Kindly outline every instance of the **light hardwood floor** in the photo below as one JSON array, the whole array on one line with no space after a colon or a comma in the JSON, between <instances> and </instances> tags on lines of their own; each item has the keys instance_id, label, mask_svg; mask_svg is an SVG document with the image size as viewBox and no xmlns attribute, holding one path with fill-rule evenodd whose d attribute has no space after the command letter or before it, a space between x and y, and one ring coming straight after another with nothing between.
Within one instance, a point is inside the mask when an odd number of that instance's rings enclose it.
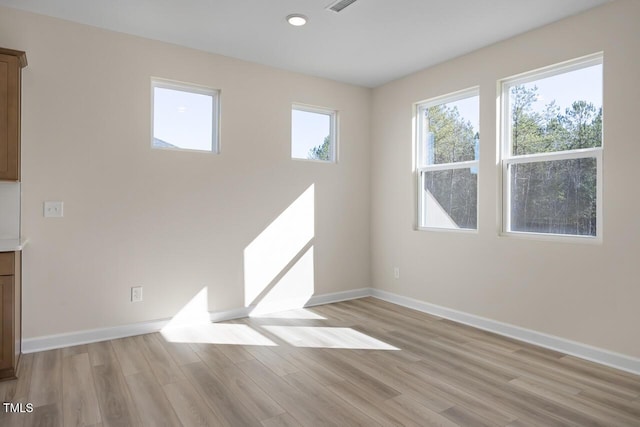
<instances>
[{"instance_id":1,"label":"light hardwood floor","mask_svg":"<svg viewBox=\"0 0 640 427\"><path fill-rule=\"evenodd\" d=\"M0 383L0 398L5 402L34 404L34 412L19 414L0 413L0 426L301 426L536 426L640 426L640 377L509 339L370 298L366 298L263 317L238 320L24 355L20 367L18 380Z\"/></svg>"}]
</instances>

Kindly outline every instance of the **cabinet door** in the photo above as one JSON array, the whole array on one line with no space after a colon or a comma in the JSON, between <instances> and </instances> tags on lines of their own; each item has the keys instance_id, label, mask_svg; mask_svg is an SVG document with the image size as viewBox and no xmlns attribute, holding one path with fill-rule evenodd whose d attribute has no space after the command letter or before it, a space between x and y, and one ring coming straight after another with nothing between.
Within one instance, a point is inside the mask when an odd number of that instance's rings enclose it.
<instances>
[{"instance_id":1,"label":"cabinet door","mask_svg":"<svg viewBox=\"0 0 640 427\"><path fill-rule=\"evenodd\" d=\"M13 368L13 344L14 322L14 276L0 276L0 369Z\"/></svg>"},{"instance_id":2,"label":"cabinet door","mask_svg":"<svg viewBox=\"0 0 640 427\"><path fill-rule=\"evenodd\" d=\"M16 56L0 54L0 180L19 181L20 147L20 67L18 58Z\"/></svg>"}]
</instances>

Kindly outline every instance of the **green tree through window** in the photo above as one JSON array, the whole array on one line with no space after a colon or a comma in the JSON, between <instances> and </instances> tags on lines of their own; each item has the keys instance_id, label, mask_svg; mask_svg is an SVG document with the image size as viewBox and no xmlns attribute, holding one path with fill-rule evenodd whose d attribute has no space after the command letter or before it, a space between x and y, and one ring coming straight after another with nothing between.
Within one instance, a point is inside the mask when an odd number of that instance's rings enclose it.
<instances>
[{"instance_id":1,"label":"green tree through window","mask_svg":"<svg viewBox=\"0 0 640 427\"><path fill-rule=\"evenodd\" d=\"M478 128L479 114L479 99L477 88L428 101L417 106L418 127L417 132L417 168L420 192L418 226L428 228L465 229L477 229L477 194L479 163L479 132Z\"/></svg>"},{"instance_id":2,"label":"green tree through window","mask_svg":"<svg viewBox=\"0 0 640 427\"><path fill-rule=\"evenodd\" d=\"M324 139L323 144L317 146L310 149L308 155L308 159L314 160L318 160L329 161L331 160L331 152L330 154L331 146L331 139L329 134Z\"/></svg>"},{"instance_id":3,"label":"green tree through window","mask_svg":"<svg viewBox=\"0 0 640 427\"><path fill-rule=\"evenodd\" d=\"M603 64L602 54L595 54L525 74L502 82L503 115L502 160L504 208L503 227L506 232L514 232L572 236L600 237L601 187L603 110L602 106Z\"/></svg>"},{"instance_id":4,"label":"green tree through window","mask_svg":"<svg viewBox=\"0 0 640 427\"><path fill-rule=\"evenodd\" d=\"M463 169L451 169L426 172L424 182L425 190L429 192L458 228L475 229L477 225L477 172L472 167ZM432 143L429 148L432 153L432 160L434 164L454 163L475 160L476 154L476 145L480 135L473 130L472 124L461 116L457 107L449 107L445 103L428 108L429 129L432 134Z\"/></svg>"},{"instance_id":5,"label":"green tree through window","mask_svg":"<svg viewBox=\"0 0 640 427\"><path fill-rule=\"evenodd\" d=\"M533 232L576 235L596 235L597 214L596 209L597 181L597 166L595 157L537 161L510 164L511 206L511 230ZM542 112L535 111L533 104L538 98L538 88L534 86L527 88L521 84L511 87L511 126L512 152L514 156L595 148L602 146L602 108L584 100L576 100L563 113L554 101L547 104Z\"/></svg>"}]
</instances>

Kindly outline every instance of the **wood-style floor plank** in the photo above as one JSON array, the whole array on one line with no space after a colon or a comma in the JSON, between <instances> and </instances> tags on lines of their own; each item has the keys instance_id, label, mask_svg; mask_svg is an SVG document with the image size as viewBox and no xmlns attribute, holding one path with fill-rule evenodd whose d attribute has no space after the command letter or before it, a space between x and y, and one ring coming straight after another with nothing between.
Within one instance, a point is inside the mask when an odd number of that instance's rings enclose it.
<instances>
[{"instance_id":1,"label":"wood-style floor plank","mask_svg":"<svg viewBox=\"0 0 640 427\"><path fill-rule=\"evenodd\" d=\"M229 364L225 361L225 357L222 352L218 353L213 348L211 351L199 353L198 354L213 374L226 389L230 395L231 399L242 401L243 405L250 414L257 419L262 421L276 416L285 412L268 394L258 387L256 383L234 364Z\"/></svg>"},{"instance_id":2,"label":"wood-style floor plank","mask_svg":"<svg viewBox=\"0 0 640 427\"><path fill-rule=\"evenodd\" d=\"M271 370L278 375L282 376L299 371L298 369L284 357L271 350L269 347L252 346L247 348L247 351L256 359L260 361Z\"/></svg>"},{"instance_id":3,"label":"wood-style floor plank","mask_svg":"<svg viewBox=\"0 0 640 427\"><path fill-rule=\"evenodd\" d=\"M415 400L409 397L400 395L385 402L385 407L397 413L401 413L410 418L416 423L422 426L458 427L458 424L450 420L444 416L436 412L429 409ZM455 407L445 409L445 412Z\"/></svg>"},{"instance_id":4,"label":"wood-style floor plank","mask_svg":"<svg viewBox=\"0 0 640 427\"><path fill-rule=\"evenodd\" d=\"M66 424L75 426L82 425L94 425L101 422L101 417L88 353L79 353L72 355L74 353L62 352L69 355L63 357L63 368L62 372L63 382L63 415Z\"/></svg>"},{"instance_id":5,"label":"wood-style floor plank","mask_svg":"<svg viewBox=\"0 0 640 427\"><path fill-rule=\"evenodd\" d=\"M29 396L34 354L23 354L20 359L17 375L18 380L0 382L0 398L2 402L26 405L29 402L28 397ZM0 426L7 427L22 427L26 425L25 423L27 418L24 414L7 412L3 410L0 413Z\"/></svg>"},{"instance_id":6,"label":"wood-style floor plank","mask_svg":"<svg viewBox=\"0 0 640 427\"><path fill-rule=\"evenodd\" d=\"M125 379L128 386L140 419L145 426L154 427L167 426L165 427L179 426L180 422L177 417L170 403L166 397L160 385L150 370L148 370L126 376Z\"/></svg>"},{"instance_id":7,"label":"wood-style floor plank","mask_svg":"<svg viewBox=\"0 0 640 427\"><path fill-rule=\"evenodd\" d=\"M320 384L307 377L308 386L301 389L296 386L296 379L290 375L301 375L301 372L281 377L275 374L256 359L239 363L238 366L264 390L268 390L273 399L304 426L323 425L339 426L341 421L345 421L339 416L335 416L331 402L327 403L326 399L318 399L309 388L313 387L317 392Z\"/></svg>"},{"instance_id":8,"label":"wood-style floor plank","mask_svg":"<svg viewBox=\"0 0 640 427\"><path fill-rule=\"evenodd\" d=\"M1 427L62 426L109 427L165 426L258 426L262 427L319 426L425 426L578 427L593 426L640 427L640 376L604 366L372 298L363 299L231 321L218 328L201 325L176 333L162 332L22 355L17 380L0 383L0 399L15 405L33 403L34 411L20 413L0 412Z\"/></svg>"},{"instance_id":9,"label":"wood-style floor plank","mask_svg":"<svg viewBox=\"0 0 640 427\"><path fill-rule=\"evenodd\" d=\"M381 425L393 425L412 426L419 427L423 425L421 422L417 422L408 414L404 411L398 409L398 405L394 405L392 401L380 401L368 394L367 391L347 381L344 382L327 386L328 389L351 405L372 418Z\"/></svg>"},{"instance_id":10,"label":"wood-style floor plank","mask_svg":"<svg viewBox=\"0 0 640 427\"><path fill-rule=\"evenodd\" d=\"M151 370L149 364L143 354L141 349L138 344L138 340L139 336L112 340L112 346L115 352L123 374L126 376Z\"/></svg>"},{"instance_id":11,"label":"wood-style floor plank","mask_svg":"<svg viewBox=\"0 0 640 427\"><path fill-rule=\"evenodd\" d=\"M142 425L135 406L134 405L122 371L110 341L87 345L92 365L92 369L97 396L101 411L102 422L105 427L117 427L138 426Z\"/></svg>"},{"instance_id":12,"label":"wood-style floor plank","mask_svg":"<svg viewBox=\"0 0 640 427\"><path fill-rule=\"evenodd\" d=\"M344 379L359 385L384 399L389 399L398 396L400 393L392 387L362 371L355 363L349 363L348 360L341 355L349 350L334 351L322 350L306 350L307 355L321 365L324 366Z\"/></svg>"},{"instance_id":13,"label":"wood-style floor plank","mask_svg":"<svg viewBox=\"0 0 640 427\"><path fill-rule=\"evenodd\" d=\"M297 420L287 413L283 413L275 417L262 421L262 425L265 427L304 427Z\"/></svg>"},{"instance_id":14,"label":"wood-style floor plank","mask_svg":"<svg viewBox=\"0 0 640 427\"><path fill-rule=\"evenodd\" d=\"M217 417L213 411L208 407L204 400L198 393L190 382L185 379L177 382L164 385L163 388L166 396L181 422L184 427L203 427L223 425L224 421Z\"/></svg>"},{"instance_id":15,"label":"wood-style floor plank","mask_svg":"<svg viewBox=\"0 0 640 427\"><path fill-rule=\"evenodd\" d=\"M61 403L62 391L62 365L61 350L50 350L35 354L32 370L32 377L28 399L35 407L47 405L58 405ZM57 412L55 411L48 411L51 413Z\"/></svg>"},{"instance_id":16,"label":"wood-style floor plank","mask_svg":"<svg viewBox=\"0 0 640 427\"><path fill-rule=\"evenodd\" d=\"M169 353L176 364L181 365L198 362L200 360L193 349L189 343L173 342L165 339L162 333L150 334L153 335L157 335L160 342L168 353Z\"/></svg>"},{"instance_id":17,"label":"wood-style floor plank","mask_svg":"<svg viewBox=\"0 0 640 427\"><path fill-rule=\"evenodd\" d=\"M163 385L175 383L186 379L169 353L160 341L157 334L148 334L135 337L136 342L139 348L160 384Z\"/></svg>"},{"instance_id":18,"label":"wood-style floor plank","mask_svg":"<svg viewBox=\"0 0 640 427\"><path fill-rule=\"evenodd\" d=\"M260 421L250 413L240 400L232 394L209 368L203 361L181 366L182 371L215 414L219 418L228 426L251 426L260 425Z\"/></svg>"},{"instance_id":19,"label":"wood-style floor plank","mask_svg":"<svg viewBox=\"0 0 640 427\"><path fill-rule=\"evenodd\" d=\"M322 424L343 426L347 425L354 426L375 426L379 425L375 420L356 408L350 405L338 396L332 393L324 386L315 382L307 375L303 372L296 372L283 377L288 384L298 391L298 396L305 396L307 405L314 405L321 413L320 419ZM302 424L309 425L306 421Z\"/></svg>"},{"instance_id":20,"label":"wood-style floor plank","mask_svg":"<svg viewBox=\"0 0 640 427\"><path fill-rule=\"evenodd\" d=\"M306 372L315 381L319 382L320 384L327 385L338 383L344 381L342 377L329 368L308 357L308 352L307 355L302 352L291 352L284 357L284 358L297 368L296 372Z\"/></svg>"},{"instance_id":21,"label":"wood-style floor plank","mask_svg":"<svg viewBox=\"0 0 640 427\"><path fill-rule=\"evenodd\" d=\"M617 411L610 409L603 405L592 403L588 404L582 401L574 395L567 395L559 393L539 383L523 378L520 378L510 381L510 384L537 395L583 413L605 424L611 421L615 421L617 426L637 427L637 420L634 420Z\"/></svg>"},{"instance_id":22,"label":"wood-style floor plank","mask_svg":"<svg viewBox=\"0 0 640 427\"><path fill-rule=\"evenodd\" d=\"M31 427L63 427L63 415L60 409L60 402L47 404L36 407L33 412L24 415L24 425Z\"/></svg>"}]
</instances>

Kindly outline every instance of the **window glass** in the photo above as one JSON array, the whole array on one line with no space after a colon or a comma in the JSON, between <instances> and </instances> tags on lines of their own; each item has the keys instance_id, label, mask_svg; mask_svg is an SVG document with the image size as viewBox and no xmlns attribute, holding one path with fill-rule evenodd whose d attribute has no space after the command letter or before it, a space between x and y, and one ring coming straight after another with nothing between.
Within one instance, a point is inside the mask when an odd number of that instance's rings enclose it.
<instances>
[{"instance_id":1,"label":"window glass","mask_svg":"<svg viewBox=\"0 0 640 427\"><path fill-rule=\"evenodd\" d=\"M217 109L218 91L165 82L153 81L153 127L152 148L191 150L217 152Z\"/></svg>"},{"instance_id":2,"label":"window glass","mask_svg":"<svg viewBox=\"0 0 640 427\"><path fill-rule=\"evenodd\" d=\"M521 155L596 147L601 147L602 140L602 63L525 83L511 85L509 91L509 102L511 109L511 142L513 155Z\"/></svg>"},{"instance_id":3,"label":"window glass","mask_svg":"<svg viewBox=\"0 0 640 427\"><path fill-rule=\"evenodd\" d=\"M479 147L479 97L476 89L417 104L417 168L419 184L418 223L419 228L477 229L477 199Z\"/></svg>"},{"instance_id":4,"label":"window glass","mask_svg":"<svg viewBox=\"0 0 640 427\"><path fill-rule=\"evenodd\" d=\"M291 156L295 159L302 159L329 162L335 162L335 157L336 138L335 131L335 122L336 112L331 110L325 110L313 107L295 106L292 109L292 129Z\"/></svg>"},{"instance_id":5,"label":"window glass","mask_svg":"<svg viewBox=\"0 0 640 427\"><path fill-rule=\"evenodd\" d=\"M595 158L581 158L579 159L559 160L514 164L510 166L511 230L528 232L588 236L595 236L597 231L596 216L596 198L597 163Z\"/></svg>"},{"instance_id":6,"label":"window glass","mask_svg":"<svg viewBox=\"0 0 640 427\"><path fill-rule=\"evenodd\" d=\"M506 126L503 135L503 145L504 227L506 232L536 233L540 234L597 237L601 231L598 225L600 208L599 191L601 184L599 180L602 156L603 107L602 102L602 55L596 55L502 82L502 94L505 104L503 120Z\"/></svg>"},{"instance_id":7,"label":"window glass","mask_svg":"<svg viewBox=\"0 0 640 427\"><path fill-rule=\"evenodd\" d=\"M433 171L425 171L422 175L423 184L421 188L423 203L425 203L424 209L426 217L424 223L431 227L446 228L477 229L477 174L469 168L463 169L453 169Z\"/></svg>"}]
</instances>

